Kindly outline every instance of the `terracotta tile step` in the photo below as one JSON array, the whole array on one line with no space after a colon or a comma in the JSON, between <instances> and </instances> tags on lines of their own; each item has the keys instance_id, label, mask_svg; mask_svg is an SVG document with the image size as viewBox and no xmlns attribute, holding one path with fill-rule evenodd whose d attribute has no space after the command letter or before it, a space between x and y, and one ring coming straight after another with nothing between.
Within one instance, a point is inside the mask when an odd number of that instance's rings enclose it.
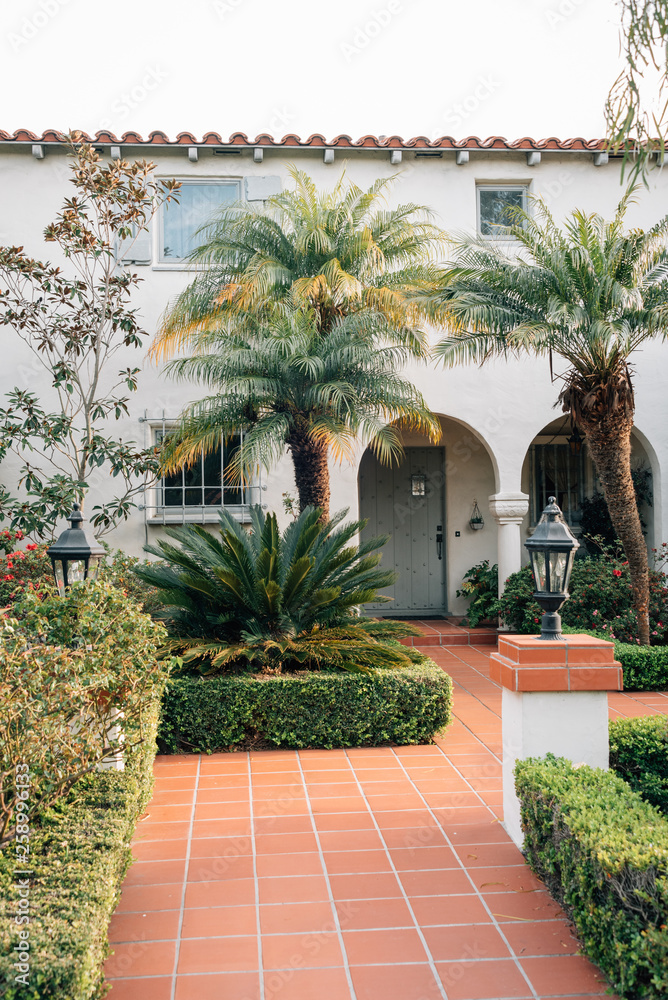
<instances>
[{"instance_id":1,"label":"terracotta tile step","mask_svg":"<svg viewBox=\"0 0 668 1000\"><path fill-rule=\"evenodd\" d=\"M452 647L457 646L496 646L498 641L498 633L494 631L484 631L460 629L456 631L446 631L435 634L430 634L403 638L399 641L404 645L422 648L432 646Z\"/></svg>"}]
</instances>

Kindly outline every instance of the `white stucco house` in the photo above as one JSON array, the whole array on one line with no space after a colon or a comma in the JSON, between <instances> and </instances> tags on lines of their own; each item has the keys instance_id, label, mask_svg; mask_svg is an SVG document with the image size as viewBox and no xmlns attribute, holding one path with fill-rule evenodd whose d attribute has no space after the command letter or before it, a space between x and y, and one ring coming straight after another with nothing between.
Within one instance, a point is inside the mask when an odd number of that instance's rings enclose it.
<instances>
[{"instance_id":1,"label":"white stucco house","mask_svg":"<svg viewBox=\"0 0 668 1000\"><path fill-rule=\"evenodd\" d=\"M484 557L498 564L502 581L524 561L523 543L552 492L577 531L581 499L593 491L595 481L590 459L572 439L570 421L554 406L560 386L551 382L547 362L526 360L444 370L433 365L411 365L410 376L442 423L443 440L435 446L416 436L405 437L406 456L400 468L387 469L361 448L354 462L332 467L332 510L343 508L369 519L370 530L391 535L383 560L399 570L392 609L405 615L461 614L467 604L455 596L465 572ZM331 187L345 165L348 176L364 188L378 178L397 174L391 199L430 206L436 222L448 231L486 230L500 199L523 204L529 194L543 196L558 221L576 207L611 215L621 195L620 162L603 151L603 142L582 140L437 139L366 136L355 142L348 137L259 137L179 134L175 140L155 131L146 140L134 133L98 132L92 141L106 156L154 160L156 176L182 181L180 205L162 209L147 236L134 244L133 265L144 279L134 299L146 331L153 333L166 306L190 279L184 257L192 246L191 235L221 203L240 198L260 202L289 182L286 165L293 162L313 176L319 187ZM50 260L52 248L42 242L43 227L55 217L70 189L66 147L57 131L38 135L23 131L0 134L0 244L22 245L33 255ZM295 491L288 456L245 493L225 487L222 454L185 477L174 476L146 490L141 507L108 538L111 544L137 554L169 524L193 520L215 523L221 502L243 520L247 503L259 501L282 514L282 493ZM656 340L633 358L637 406L633 445L634 460L652 471L654 504L645 514L650 547L668 538L668 478L668 439L666 389L668 346ZM166 432L185 404L197 396L198 387L172 384L147 360L129 417L116 426L123 439L147 444ZM4 328L0 397L19 384L48 393L20 341ZM655 170L649 189L641 190L627 217L630 226L649 227L668 211L668 173ZM476 501L485 521L482 530L473 530L469 523ZM9 488L15 473L9 458L0 473ZM93 488L92 503L106 488L103 479Z\"/></svg>"}]
</instances>

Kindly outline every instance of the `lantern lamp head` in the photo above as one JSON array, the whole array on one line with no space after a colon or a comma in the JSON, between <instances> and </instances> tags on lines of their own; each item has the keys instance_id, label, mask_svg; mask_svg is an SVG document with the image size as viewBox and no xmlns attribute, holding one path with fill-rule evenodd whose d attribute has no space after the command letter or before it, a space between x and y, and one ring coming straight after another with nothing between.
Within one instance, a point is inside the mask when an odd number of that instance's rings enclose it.
<instances>
[{"instance_id":1,"label":"lantern lamp head","mask_svg":"<svg viewBox=\"0 0 668 1000\"><path fill-rule=\"evenodd\" d=\"M64 531L47 551L52 563L53 572L60 595L64 596L66 591L73 583L96 579L104 549L94 538L90 538L82 526L84 520L79 504L74 504L73 510L69 517L70 527Z\"/></svg>"},{"instance_id":2,"label":"lantern lamp head","mask_svg":"<svg viewBox=\"0 0 668 1000\"><path fill-rule=\"evenodd\" d=\"M566 523L554 497L550 497L549 501L533 534L524 544L530 555L535 587L534 597L543 609L540 639L551 640L562 639L559 609L568 598L568 587L576 550L580 547L579 543Z\"/></svg>"}]
</instances>

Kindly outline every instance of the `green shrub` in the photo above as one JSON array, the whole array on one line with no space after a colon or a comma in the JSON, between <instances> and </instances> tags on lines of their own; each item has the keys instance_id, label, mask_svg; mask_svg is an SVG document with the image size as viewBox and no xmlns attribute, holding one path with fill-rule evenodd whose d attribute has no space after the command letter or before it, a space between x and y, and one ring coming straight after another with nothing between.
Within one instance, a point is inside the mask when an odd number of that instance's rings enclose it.
<instances>
[{"instance_id":1,"label":"green shrub","mask_svg":"<svg viewBox=\"0 0 668 1000\"><path fill-rule=\"evenodd\" d=\"M452 687L450 676L425 658L422 663L400 670L360 674L309 672L298 674L255 678L246 676L234 677L171 678L165 690L159 736L160 747L165 751L212 752L238 745L249 737L260 737L274 745L292 748L320 747L327 748L397 743L402 744L428 742L450 722Z\"/></svg>"},{"instance_id":2,"label":"green shrub","mask_svg":"<svg viewBox=\"0 0 668 1000\"><path fill-rule=\"evenodd\" d=\"M166 647L205 673L239 673L260 670L270 674L303 669L340 669L356 671L409 665L411 659L404 647L386 640L417 633L406 623L360 617L359 606L369 602L390 600L377 591L395 581L395 573L378 569L383 538L372 538L359 547L354 543L362 522L341 523L348 511L338 512L326 525L319 522L320 510L308 507L280 534L275 513L266 514L258 504L250 508L251 528L247 532L226 510L221 510L219 538L196 524L167 529L167 534L180 544L180 548L163 541L146 549L165 562L134 567L138 577L158 589L171 639Z\"/></svg>"},{"instance_id":3,"label":"green shrub","mask_svg":"<svg viewBox=\"0 0 668 1000\"><path fill-rule=\"evenodd\" d=\"M637 617L632 605L632 593L628 565L608 551L598 558L586 557L575 561L569 586L570 596L561 610L563 624L579 630L596 630L605 634L607 638L639 643ZM542 612L534 597L534 585L531 568L527 566L509 577L498 605L498 612L506 624L517 632L529 634L539 631ZM667 578L662 572L650 571L650 629L652 644L668 643L668 593Z\"/></svg>"},{"instance_id":4,"label":"green shrub","mask_svg":"<svg viewBox=\"0 0 668 1000\"><path fill-rule=\"evenodd\" d=\"M456 592L457 597L462 596L472 598L466 614L466 620L471 627L476 627L480 622L496 616L498 604L498 567L495 563L491 568L488 560L484 560L470 569L464 576L461 589Z\"/></svg>"},{"instance_id":5,"label":"green shrub","mask_svg":"<svg viewBox=\"0 0 668 1000\"><path fill-rule=\"evenodd\" d=\"M549 756L544 760L529 759L517 762L515 773L525 839L524 849L529 863L563 906L573 922L586 955L601 968L620 997L664 1000L668 992L668 822L613 772L598 770Z\"/></svg>"},{"instance_id":6,"label":"green shrub","mask_svg":"<svg viewBox=\"0 0 668 1000\"><path fill-rule=\"evenodd\" d=\"M668 690L668 646L644 646L614 641L614 658L622 664L624 690L650 691L654 690L661 691ZM563 626L564 634L583 634L610 641L611 637L607 633Z\"/></svg>"},{"instance_id":7,"label":"green shrub","mask_svg":"<svg viewBox=\"0 0 668 1000\"><path fill-rule=\"evenodd\" d=\"M43 815L31 832L30 939L30 969L28 986L16 982L12 951L18 940L14 916L17 906L15 867L23 867L16 862L11 845L0 854L0 991L4 1000L92 1000L101 996L102 965L107 953L107 926L117 902L120 886L131 859L130 844L136 821L150 797L159 703L156 698L145 716L144 742L136 743L136 732L129 732L133 748L126 752L126 770L95 773L84 777L71 793Z\"/></svg>"},{"instance_id":8,"label":"green shrub","mask_svg":"<svg viewBox=\"0 0 668 1000\"><path fill-rule=\"evenodd\" d=\"M57 596L39 600L34 594L13 605L14 619L4 619L0 637L0 842L14 838L13 812L20 798L15 774L29 765L30 777L28 816L32 822L98 763L120 751L119 713L123 713L125 734L140 724L147 707L161 692L170 664L157 659L157 651L165 637L164 629L138 610L137 604L107 583L73 585L64 598Z\"/></svg>"},{"instance_id":9,"label":"green shrub","mask_svg":"<svg viewBox=\"0 0 668 1000\"><path fill-rule=\"evenodd\" d=\"M655 716L613 720L610 724L610 766L627 781L629 785L647 801L661 810L663 814L668 816L668 716Z\"/></svg>"}]
</instances>

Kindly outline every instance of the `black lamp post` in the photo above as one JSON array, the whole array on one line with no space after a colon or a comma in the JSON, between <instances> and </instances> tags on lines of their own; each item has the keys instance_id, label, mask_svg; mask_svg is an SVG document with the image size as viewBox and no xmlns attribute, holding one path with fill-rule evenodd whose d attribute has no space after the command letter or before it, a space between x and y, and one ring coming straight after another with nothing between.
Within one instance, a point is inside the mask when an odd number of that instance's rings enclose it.
<instances>
[{"instance_id":1,"label":"black lamp post","mask_svg":"<svg viewBox=\"0 0 668 1000\"><path fill-rule=\"evenodd\" d=\"M543 609L540 638L544 640L559 640L563 638L561 631L561 618L558 611L569 596L568 587L575 554L580 544L570 530L554 497L550 497L549 501L533 534L525 543L530 556L535 586L534 597Z\"/></svg>"},{"instance_id":2,"label":"black lamp post","mask_svg":"<svg viewBox=\"0 0 668 1000\"><path fill-rule=\"evenodd\" d=\"M82 526L83 519L79 504L74 504L73 512L68 517L70 525L47 551L51 559L56 584L62 597L72 583L96 579L100 561L105 549L94 538L90 540Z\"/></svg>"}]
</instances>

